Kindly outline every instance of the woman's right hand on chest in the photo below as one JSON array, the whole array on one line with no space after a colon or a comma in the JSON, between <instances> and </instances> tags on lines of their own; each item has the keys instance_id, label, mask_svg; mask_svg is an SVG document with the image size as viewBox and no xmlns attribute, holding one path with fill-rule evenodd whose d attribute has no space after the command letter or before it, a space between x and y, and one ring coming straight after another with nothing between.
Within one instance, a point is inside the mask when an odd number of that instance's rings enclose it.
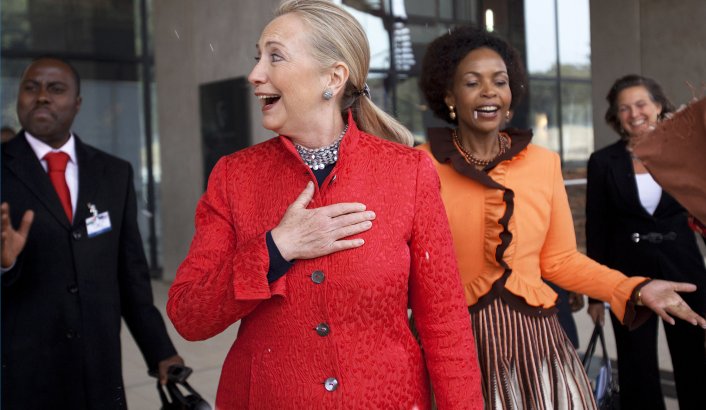
<instances>
[{"instance_id":1,"label":"woman's right hand on chest","mask_svg":"<svg viewBox=\"0 0 706 410\"><path fill-rule=\"evenodd\" d=\"M296 259L311 259L339 251L359 247L365 243L362 238L342 239L366 231L372 227L372 222L375 218L375 213L366 209L365 205L361 203L339 203L313 209L306 209L312 199L315 191L313 182L309 181L300 195L288 208L279 224L271 231L272 237L283 258L289 261Z\"/></svg>"}]
</instances>

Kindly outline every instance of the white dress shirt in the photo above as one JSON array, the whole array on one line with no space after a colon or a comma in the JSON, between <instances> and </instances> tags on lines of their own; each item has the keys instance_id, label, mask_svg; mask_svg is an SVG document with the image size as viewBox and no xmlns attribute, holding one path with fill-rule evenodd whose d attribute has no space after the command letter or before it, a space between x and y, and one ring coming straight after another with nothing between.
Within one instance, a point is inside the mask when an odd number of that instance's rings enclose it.
<instances>
[{"instance_id":1,"label":"white dress shirt","mask_svg":"<svg viewBox=\"0 0 706 410\"><path fill-rule=\"evenodd\" d=\"M69 157L65 173L65 178L69 189L72 209L72 215L76 215L76 209L78 193L78 166L75 147L75 141L73 133L62 147L55 149L42 141L33 136L25 130L25 135L30 146L38 158L45 172L49 172L47 162L44 157L47 153L54 152L65 152Z\"/></svg>"},{"instance_id":2,"label":"white dress shirt","mask_svg":"<svg viewBox=\"0 0 706 410\"><path fill-rule=\"evenodd\" d=\"M643 207L649 214L653 215L660 201L662 193L662 189L649 173L639 173L635 175L638 191L640 201Z\"/></svg>"}]
</instances>

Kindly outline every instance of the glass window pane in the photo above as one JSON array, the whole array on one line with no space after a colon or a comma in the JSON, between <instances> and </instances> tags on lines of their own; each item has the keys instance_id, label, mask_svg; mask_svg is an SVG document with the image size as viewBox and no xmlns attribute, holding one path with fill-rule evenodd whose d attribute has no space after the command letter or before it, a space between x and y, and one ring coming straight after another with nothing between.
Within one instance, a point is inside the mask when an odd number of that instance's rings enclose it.
<instances>
[{"instance_id":1,"label":"glass window pane","mask_svg":"<svg viewBox=\"0 0 706 410\"><path fill-rule=\"evenodd\" d=\"M2 74L0 100L0 106L2 118L1 121L2 125L12 127L15 131L19 131L20 127L19 121L16 114L16 104L19 86L19 79L25 68L32 61L28 59L11 59L3 58L0 70Z\"/></svg>"},{"instance_id":2,"label":"glass window pane","mask_svg":"<svg viewBox=\"0 0 706 410\"><path fill-rule=\"evenodd\" d=\"M57 0L2 0L2 51L30 51L44 53L96 54L110 57L135 58L135 21L133 1L95 1Z\"/></svg>"},{"instance_id":3,"label":"glass window pane","mask_svg":"<svg viewBox=\"0 0 706 410\"><path fill-rule=\"evenodd\" d=\"M534 135L532 142L536 144L558 152L559 150L559 134L557 118L557 105L556 84L553 79L546 79L530 78L529 83L530 88L529 99L530 106L529 113L529 117L530 127L533 129Z\"/></svg>"},{"instance_id":4,"label":"glass window pane","mask_svg":"<svg viewBox=\"0 0 706 410\"><path fill-rule=\"evenodd\" d=\"M390 0L393 6L392 12L396 15L400 15L400 9L405 8L408 15L416 16L435 17L436 15L436 1L432 0L406 0L408 1L400 0Z\"/></svg>"},{"instance_id":5,"label":"glass window pane","mask_svg":"<svg viewBox=\"0 0 706 410\"><path fill-rule=\"evenodd\" d=\"M440 17L445 19L449 19L453 18L454 6L454 1L452 0L439 0L439 13Z\"/></svg>"},{"instance_id":6,"label":"glass window pane","mask_svg":"<svg viewBox=\"0 0 706 410\"><path fill-rule=\"evenodd\" d=\"M525 1L525 20L526 36L527 58L527 69L530 74L542 74L555 73L557 57L555 43L556 45L555 17L554 0L534 0L530 1Z\"/></svg>"},{"instance_id":7,"label":"glass window pane","mask_svg":"<svg viewBox=\"0 0 706 410\"><path fill-rule=\"evenodd\" d=\"M590 73L590 29L588 0L557 0L558 10L555 10L555 0L532 0L531 5L526 2L525 13L525 24L527 36L527 58L530 77L530 121L534 121L535 131L535 142L560 152L564 161L584 162L593 150L593 139ZM557 95L557 87L561 87L561 96ZM561 131L557 128L561 123Z\"/></svg>"},{"instance_id":8,"label":"glass window pane","mask_svg":"<svg viewBox=\"0 0 706 410\"><path fill-rule=\"evenodd\" d=\"M576 80L572 81L565 79L562 83L562 101L563 153L563 157L565 161L586 161L593 149L592 105L591 100L591 84L587 81Z\"/></svg>"},{"instance_id":9,"label":"glass window pane","mask_svg":"<svg viewBox=\"0 0 706 410\"><path fill-rule=\"evenodd\" d=\"M398 81L397 87L397 119L409 129L415 136L416 142L424 142L425 128L422 121L421 103L422 99L418 85L418 77L409 77Z\"/></svg>"},{"instance_id":10,"label":"glass window pane","mask_svg":"<svg viewBox=\"0 0 706 410\"><path fill-rule=\"evenodd\" d=\"M366 33L370 45L371 57L370 69L388 69L390 64L390 41L388 32L385 28L381 17L362 11L357 7L352 7L348 4L351 2L347 2L342 6L355 17L361 24ZM371 10L368 8L363 8L363 10Z\"/></svg>"},{"instance_id":11,"label":"glass window pane","mask_svg":"<svg viewBox=\"0 0 706 410\"><path fill-rule=\"evenodd\" d=\"M584 67L589 66L589 71L580 73L582 77L590 76L590 25L589 0L558 0L559 34L559 40L560 60L562 64Z\"/></svg>"},{"instance_id":12,"label":"glass window pane","mask_svg":"<svg viewBox=\"0 0 706 410\"><path fill-rule=\"evenodd\" d=\"M562 154L565 162L570 162L582 163L586 161L593 149L592 102L591 98L590 34L589 7L588 0L558 0L559 30L559 45L560 51L562 92L561 97L563 150Z\"/></svg>"},{"instance_id":13,"label":"glass window pane","mask_svg":"<svg viewBox=\"0 0 706 410\"><path fill-rule=\"evenodd\" d=\"M456 0L455 19L466 22L470 24L478 24L479 22L478 14L479 6L479 0Z\"/></svg>"},{"instance_id":14,"label":"glass window pane","mask_svg":"<svg viewBox=\"0 0 706 410\"><path fill-rule=\"evenodd\" d=\"M28 10L28 4L27 0L3 0L0 9L1 20L0 27L2 27L2 49L27 49L30 42L30 22Z\"/></svg>"}]
</instances>

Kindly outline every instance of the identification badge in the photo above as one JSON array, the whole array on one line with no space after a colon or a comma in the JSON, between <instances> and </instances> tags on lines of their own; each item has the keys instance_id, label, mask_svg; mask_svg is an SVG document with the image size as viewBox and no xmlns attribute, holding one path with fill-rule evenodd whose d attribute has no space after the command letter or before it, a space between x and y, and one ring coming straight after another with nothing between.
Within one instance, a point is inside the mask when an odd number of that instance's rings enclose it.
<instances>
[{"instance_id":1,"label":"identification badge","mask_svg":"<svg viewBox=\"0 0 706 410\"><path fill-rule=\"evenodd\" d=\"M108 210L99 214L94 204L88 204L89 209L92 215L92 216L86 219L86 224L87 234L89 238L111 231L111 223Z\"/></svg>"}]
</instances>

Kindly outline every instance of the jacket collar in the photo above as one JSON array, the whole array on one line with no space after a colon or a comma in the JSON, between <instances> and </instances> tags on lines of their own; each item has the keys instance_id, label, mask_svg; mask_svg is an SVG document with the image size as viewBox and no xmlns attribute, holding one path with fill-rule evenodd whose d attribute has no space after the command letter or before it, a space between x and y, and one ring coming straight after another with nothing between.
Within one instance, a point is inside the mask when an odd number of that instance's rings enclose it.
<instances>
[{"instance_id":1,"label":"jacket collar","mask_svg":"<svg viewBox=\"0 0 706 410\"><path fill-rule=\"evenodd\" d=\"M347 119L348 128L340 144L337 164L345 162L346 158L354 152L360 138L361 131L357 128L357 124L353 118L352 110L348 108ZM302 160L293 143L288 137L279 134L278 138L285 147L302 165L308 169L303 160Z\"/></svg>"},{"instance_id":2,"label":"jacket collar","mask_svg":"<svg viewBox=\"0 0 706 410\"><path fill-rule=\"evenodd\" d=\"M3 146L3 153L7 169L17 177L39 200L57 220L61 224L67 229L71 228L54 188L48 176L26 138L22 129L18 136ZM94 160L96 151L82 142L78 136L74 134L76 156L78 161L79 189L76 211L73 220L73 226L88 216L88 209L86 204L93 195L101 180L104 166L103 162Z\"/></svg>"},{"instance_id":3,"label":"jacket collar","mask_svg":"<svg viewBox=\"0 0 706 410\"><path fill-rule=\"evenodd\" d=\"M610 174L619 193L625 202L630 205L633 209L647 217L652 218L660 212L669 202L669 198L663 190L657 207L654 214L650 214L641 204L634 170L630 154L627 149L627 142L624 140L620 140L608 147L608 152L611 157L609 164L610 170Z\"/></svg>"},{"instance_id":4,"label":"jacket collar","mask_svg":"<svg viewBox=\"0 0 706 410\"><path fill-rule=\"evenodd\" d=\"M69 230L70 225L57 194L47 174L44 170L39 159L28 142L23 129L18 136L3 146L3 153L7 170L11 173L29 189L47 209L62 226Z\"/></svg>"},{"instance_id":5,"label":"jacket collar","mask_svg":"<svg viewBox=\"0 0 706 410\"><path fill-rule=\"evenodd\" d=\"M530 142L532 137L532 131L513 128L509 128L502 131L510 137L512 143L510 149L502 155L495 159L483 169L479 170L467 163L463 157L458 151L453 143L451 128L430 128L428 132L429 141L432 154L439 163L450 163L456 171L482 184L492 188L505 189L504 187L493 180L487 173L503 161L512 159L525 149Z\"/></svg>"},{"instance_id":6,"label":"jacket collar","mask_svg":"<svg viewBox=\"0 0 706 410\"><path fill-rule=\"evenodd\" d=\"M71 133L66 143L58 149L54 149L54 148L35 137L25 130L23 130L25 138L37 157L41 160L50 152L65 152L69 157L69 161L71 161L76 165L77 163L75 144L75 138L73 133Z\"/></svg>"}]
</instances>

